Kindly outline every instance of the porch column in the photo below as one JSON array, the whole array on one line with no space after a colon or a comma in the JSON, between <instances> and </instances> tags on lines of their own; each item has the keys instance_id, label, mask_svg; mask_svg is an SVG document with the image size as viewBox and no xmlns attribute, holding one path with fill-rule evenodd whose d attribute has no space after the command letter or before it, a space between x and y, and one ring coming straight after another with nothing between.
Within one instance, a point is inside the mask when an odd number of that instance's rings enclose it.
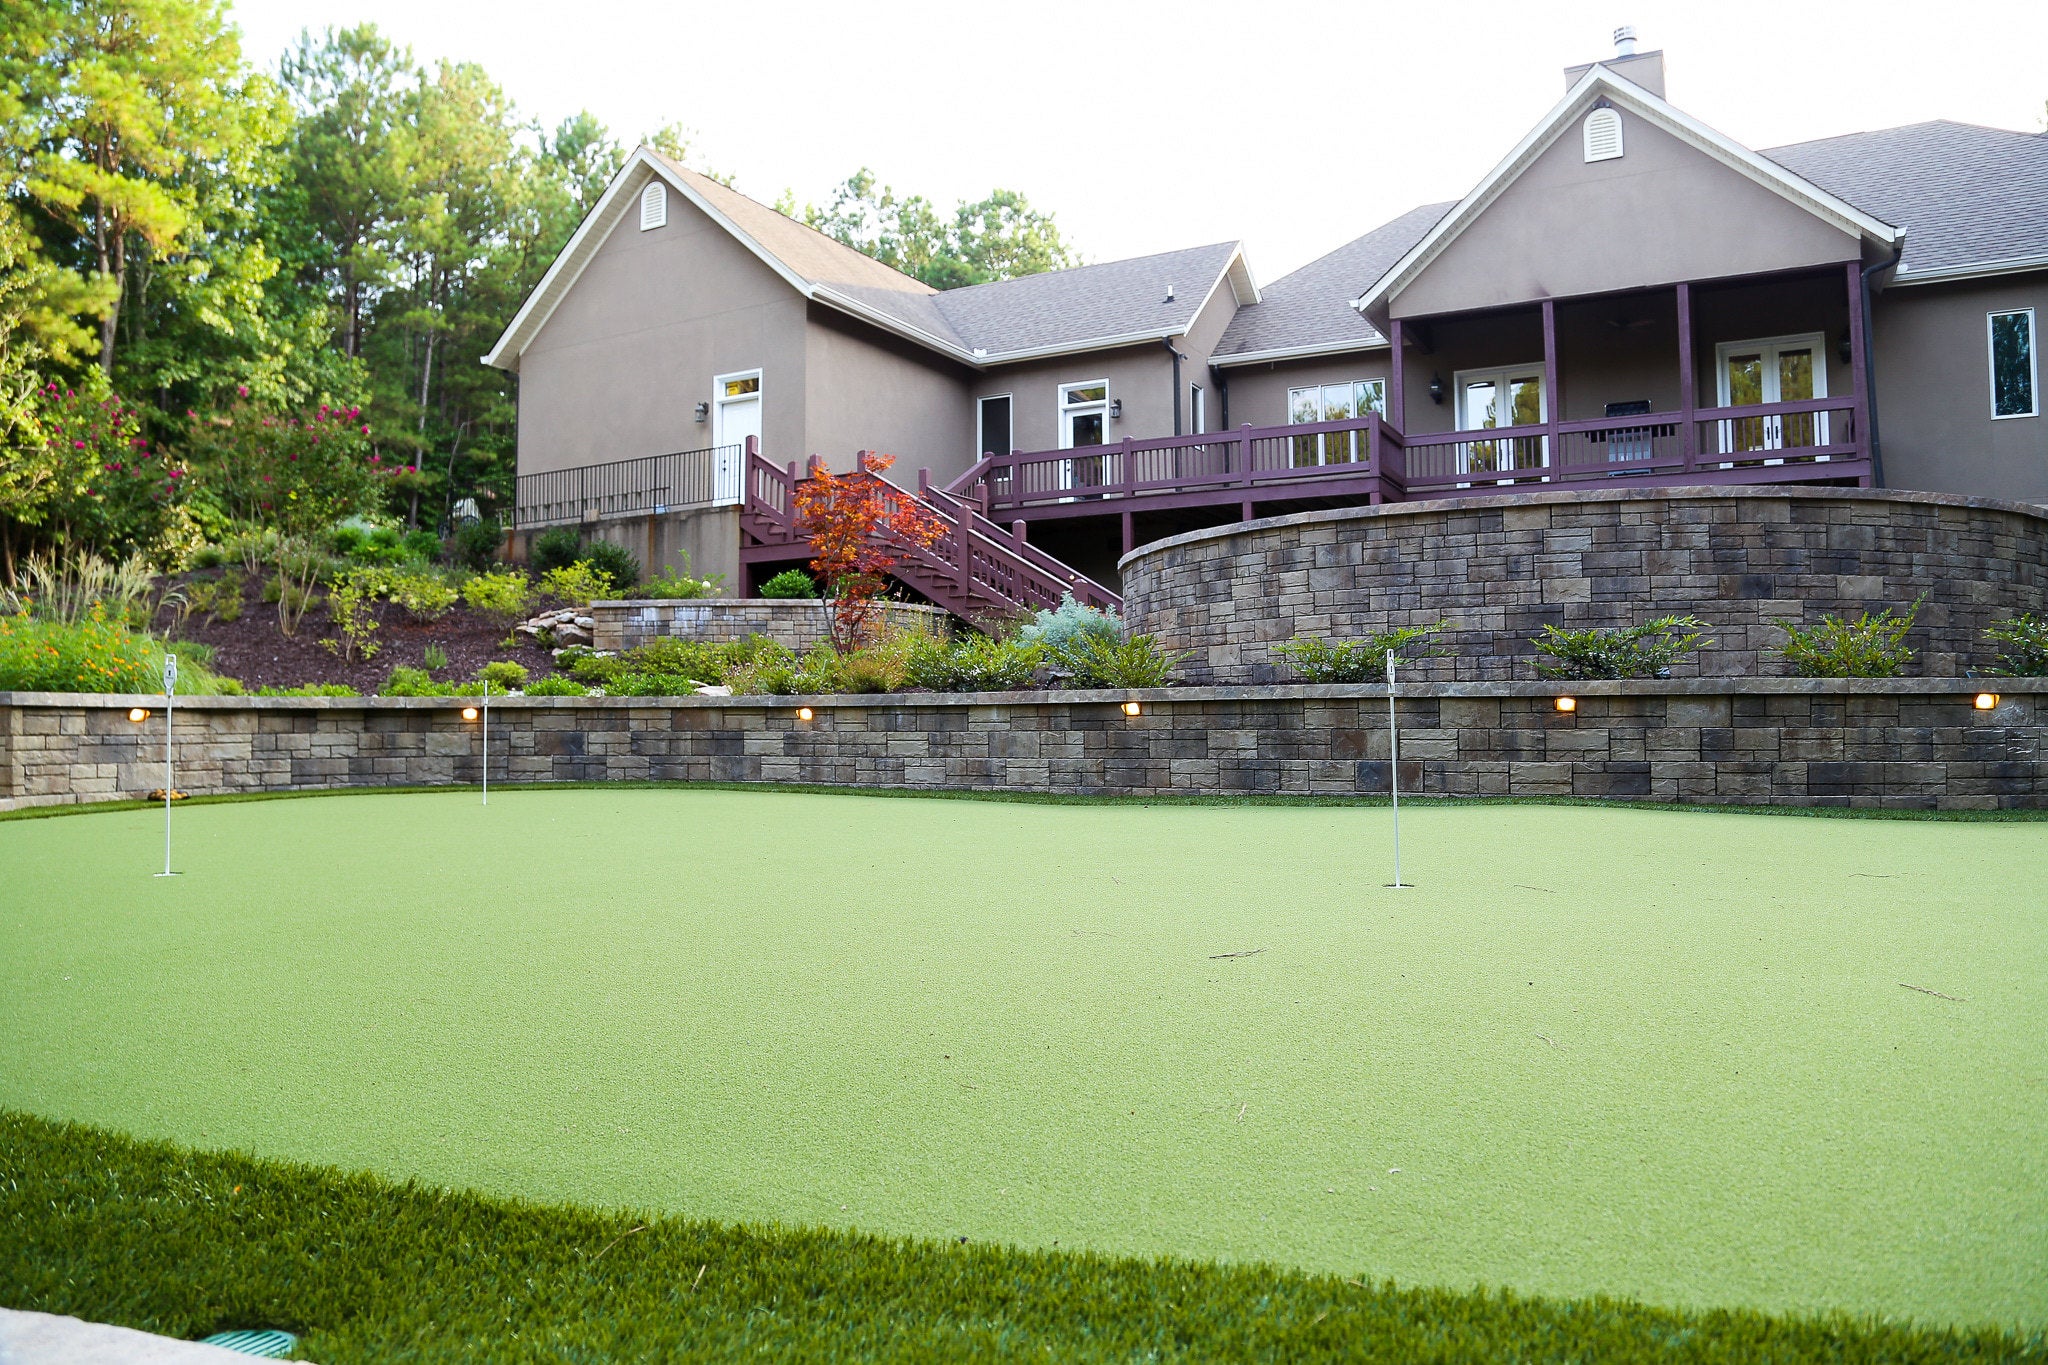
<instances>
[{"instance_id":1,"label":"porch column","mask_svg":"<svg viewBox=\"0 0 2048 1365\"><path fill-rule=\"evenodd\" d=\"M1870 395L1866 382L1865 348L1868 344L1862 310L1861 260L1851 260L1846 265L1850 349L1851 391L1853 399L1854 440L1861 458L1871 460L1870 429ZM1859 486L1870 487L1876 482L1871 474L1859 478ZM1835 444L1835 438L1831 432L1828 443Z\"/></svg>"},{"instance_id":2,"label":"porch column","mask_svg":"<svg viewBox=\"0 0 2048 1365\"><path fill-rule=\"evenodd\" d=\"M1559 388L1555 306L1553 298L1545 297L1541 302L1541 319L1544 361L1544 381L1547 434L1545 444L1547 464L1561 464L1564 454L1558 442L1558 424L1561 419L1561 392Z\"/></svg>"},{"instance_id":3,"label":"porch column","mask_svg":"<svg viewBox=\"0 0 2048 1365\"><path fill-rule=\"evenodd\" d=\"M1391 319L1389 336L1391 351L1390 388L1386 408L1387 421L1397 430L1405 434L1405 393L1404 330L1401 319Z\"/></svg>"},{"instance_id":4,"label":"porch column","mask_svg":"<svg viewBox=\"0 0 2048 1365\"><path fill-rule=\"evenodd\" d=\"M1680 282L1676 287L1678 356L1680 368L1681 444L1684 470L1689 473L1695 469L1698 454L1697 403L1691 287L1689 282Z\"/></svg>"},{"instance_id":5,"label":"porch column","mask_svg":"<svg viewBox=\"0 0 2048 1365\"><path fill-rule=\"evenodd\" d=\"M1121 513L1121 526L1122 554L1128 554L1135 548L1134 525L1134 515L1128 511Z\"/></svg>"}]
</instances>

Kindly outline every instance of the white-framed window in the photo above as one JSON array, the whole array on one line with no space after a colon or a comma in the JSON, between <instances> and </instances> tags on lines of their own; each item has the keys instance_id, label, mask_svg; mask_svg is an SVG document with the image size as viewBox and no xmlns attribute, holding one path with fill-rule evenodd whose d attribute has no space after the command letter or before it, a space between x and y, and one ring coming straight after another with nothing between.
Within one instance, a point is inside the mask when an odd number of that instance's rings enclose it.
<instances>
[{"instance_id":1,"label":"white-framed window","mask_svg":"<svg viewBox=\"0 0 2048 1365\"><path fill-rule=\"evenodd\" d=\"M989 454L1006 455L1014 451L1013 399L1010 393L980 397L977 404L977 441L975 457L976 461Z\"/></svg>"},{"instance_id":2,"label":"white-framed window","mask_svg":"<svg viewBox=\"0 0 2048 1365\"><path fill-rule=\"evenodd\" d=\"M2037 416L2039 412L2035 314L2031 307L1990 313L1987 318L1991 413L1993 420Z\"/></svg>"},{"instance_id":3,"label":"white-framed window","mask_svg":"<svg viewBox=\"0 0 2048 1365\"><path fill-rule=\"evenodd\" d=\"M1610 107L1595 108L1582 123L1582 136L1585 162L1590 163L1624 157L1622 122L1618 112Z\"/></svg>"},{"instance_id":4,"label":"white-framed window","mask_svg":"<svg viewBox=\"0 0 2048 1365\"><path fill-rule=\"evenodd\" d=\"M656 180L644 187L640 199L640 231L646 231L665 226L667 216L667 187L663 182Z\"/></svg>"},{"instance_id":5,"label":"white-framed window","mask_svg":"<svg viewBox=\"0 0 2048 1365\"><path fill-rule=\"evenodd\" d=\"M1288 389L1288 424L1298 424L1342 421L1385 412L1385 378L1376 378ZM1366 454L1357 432L1337 432L1295 437L1292 461L1296 467L1353 462Z\"/></svg>"},{"instance_id":6,"label":"white-framed window","mask_svg":"<svg viewBox=\"0 0 2048 1365\"><path fill-rule=\"evenodd\" d=\"M1192 422L1190 434L1204 434L1207 430L1206 394L1203 385L1192 385Z\"/></svg>"}]
</instances>

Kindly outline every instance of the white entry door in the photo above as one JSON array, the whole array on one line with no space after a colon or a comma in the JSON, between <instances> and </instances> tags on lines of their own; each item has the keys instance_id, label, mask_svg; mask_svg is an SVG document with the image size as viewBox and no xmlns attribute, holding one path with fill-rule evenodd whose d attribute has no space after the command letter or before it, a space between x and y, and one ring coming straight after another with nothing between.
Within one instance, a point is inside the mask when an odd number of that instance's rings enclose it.
<instances>
[{"instance_id":1,"label":"white entry door","mask_svg":"<svg viewBox=\"0 0 2048 1365\"><path fill-rule=\"evenodd\" d=\"M1061 385L1059 391L1059 444L1061 449L1074 449L1107 445L1110 414L1109 382L1105 380ZM1064 459L1061 469L1062 487L1073 489L1093 488L1115 481L1115 472L1110 469L1111 457L1105 454Z\"/></svg>"},{"instance_id":2,"label":"white entry door","mask_svg":"<svg viewBox=\"0 0 2048 1365\"><path fill-rule=\"evenodd\" d=\"M1721 344L1717 349L1718 395L1721 406L1752 406L1827 397L1824 337L1818 334ZM1828 419L1825 413L1798 413L1720 420L1719 450L1730 454L1828 445Z\"/></svg>"},{"instance_id":3,"label":"white entry door","mask_svg":"<svg viewBox=\"0 0 2048 1365\"><path fill-rule=\"evenodd\" d=\"M717 376L714 380L714 501L722 506L742 501L745 461L745 444L750 437L758 441L762 433L762 375L760 370Z\"/></svg>"}]
</instances>

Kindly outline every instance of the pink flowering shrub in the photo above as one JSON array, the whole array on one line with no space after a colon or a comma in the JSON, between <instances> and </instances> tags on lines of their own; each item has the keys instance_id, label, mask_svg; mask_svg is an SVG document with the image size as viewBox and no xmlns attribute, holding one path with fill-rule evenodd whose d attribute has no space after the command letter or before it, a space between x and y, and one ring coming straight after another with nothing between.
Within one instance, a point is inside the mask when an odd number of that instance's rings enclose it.
<instances>
[{"instance_id":1,"label":"pink flowering shrub","mask_svg":"<svg viewBox=\"0 0 2048 1365\"><path fill-rule=\"evenodd\" d=\"M239 401L219 412L188 412L185 446L198 494L226 520L243 526L275 529L290 537L320 533L337 521L375 506L384 466L370 447L369 430L358 409L322 406L299 414L268 413Z\"/></svg>"},{"instance_id":2,"label":"pink flowering shrub","mask_svg":"<svg viewBox=\"0 0 2048 1365\"><path fill-rule=\"evenodd\" d=\"M22 461L39 479L40 496L21 519L40 533L35 538L65 549L118 555L153 549L163 537L173 506L183 498L187 481L184 468L158 451L144 438L139 411L114 394L50 383L35 394L36 413L44 444L41 452Z\"/></svg>"}]
</instances>

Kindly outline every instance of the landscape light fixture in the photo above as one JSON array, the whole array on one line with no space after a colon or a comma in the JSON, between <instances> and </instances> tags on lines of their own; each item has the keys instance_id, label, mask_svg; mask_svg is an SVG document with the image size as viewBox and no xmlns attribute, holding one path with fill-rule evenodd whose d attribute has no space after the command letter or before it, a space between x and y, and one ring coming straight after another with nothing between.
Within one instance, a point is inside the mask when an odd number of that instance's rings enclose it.
<instances>
[{"instance_id":1,"label":"landscape light fixture","mask_svg":"<svg viewBox=\"0 0 2048 1365\"><path fill-rule=\"evenodd\" d=\"M479 709L474 706L463 707L461 714L464 721L476 721L479 717Z\"/></svg>"},{"instance_id":2,"label":"landscape light fixture","mask_svg":"<svg viewBox=\"0 0 2048 1365\"><path fill-rule=\"evenodd\" d=\"M1562 695L1555 698L1555 709L1562 713L1575 713L1577 704L1575 697L1567 695Z\"/></svg>"},{"instance_id":3,"label":"landscape light fixture","mask_svg":"<svg viewBox=\"0 0 2048 1365\"><path fill-rule=\"evenodd\" d=\"M806 706L797 708L796 715L798 720L802 722L807 722L811 721L816 717L813 708Z\"/></svg>"},{"instance_id":4,"label":"landscape light fixture","mask_svg":"<svg viewBox=\"0 0 2048 1365\"><path fill-rule=\"evenodd\" d=\"M1121 711L1128 717L1136 717L1142 714L1141 703L1132 699L1121 704Z\"/></svg>"},{"instance_id":5,"label":"landscape light fixture","mask_svg":"<svg viewBox=\"0 0 2048 1365\"><path fill-rule=\"evenodd\" d=\"M130 708L127 718L132 722L139 724L148 720L150 716L149 710L141 707Z\"/></svg>"},{"instance_id":6,"label":"landscape light fixture","mask_svg":"<svg viewBox=\"0 0 2048 1365\"><path fill-rule=\"evenodd\" d=\"M1974 704L1975 709L1985 711L1994 709L2000 701L1999 694L1985 692L1975 695Z\"/></svg>"}]
</instances>

